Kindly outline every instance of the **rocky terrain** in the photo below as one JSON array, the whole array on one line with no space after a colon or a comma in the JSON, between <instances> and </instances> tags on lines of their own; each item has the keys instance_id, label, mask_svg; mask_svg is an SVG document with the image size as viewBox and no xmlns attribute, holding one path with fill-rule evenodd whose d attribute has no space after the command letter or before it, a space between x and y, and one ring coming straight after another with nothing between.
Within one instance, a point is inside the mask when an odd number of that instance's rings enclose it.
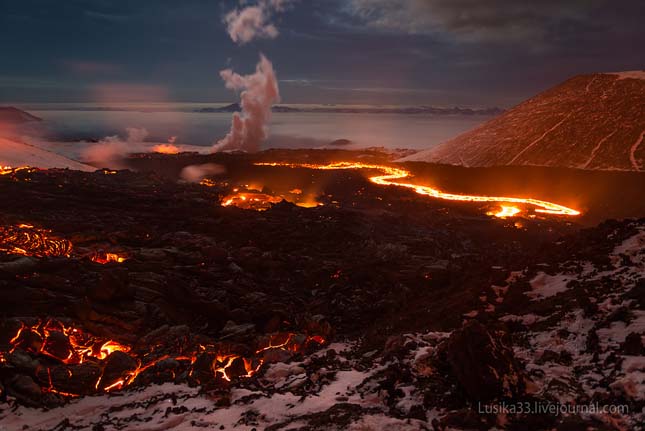
<instances>
[{"instance_id":1,"label":"rocky terrain","mask_svg":"<svg viewBox=\"0 0 645 431\"><path fill-rule=\"evenodd\" d=\"M643 292L645 220L608 221L585 229L576 220L559 217L498 218L486 215L489 204L440 201L421 197L410 191L373 184L360 172L254 168L246 156L220 156L224 172L193 184L176 180L182 166L202 159L196 155L137 155L131 164L156 168L126 171L17 170L0 176L0 190L5 202L0 213L0 430L138 429L339 430L593 429L612 430L642 429L645 366ZM263 193L272 195L278 187L314 191L321 206L305 208L281 201L263 212L219 205L234 189L251 187L249 174L264 182ZM319 162L333 153L293 153L292 157ZM365 162L384 162L382 153L355 154ZM574 406L600 406L597 411L559 411ZM277 153L256 156L265 161Z\"/></svg>"},{"instance_id":2,"label":"rocky terrain","mask_svg":"<svg viewBox=\"0 0 645 431\"><path fill-rule=\"evenodd\" d=\"M403 159L473 166L531 165L606 170L626 170L643 171L645 164L645 71L583 75L577 76L526 101L479 127L431 149L418 153Z\"/></svg>"}]
</instances>

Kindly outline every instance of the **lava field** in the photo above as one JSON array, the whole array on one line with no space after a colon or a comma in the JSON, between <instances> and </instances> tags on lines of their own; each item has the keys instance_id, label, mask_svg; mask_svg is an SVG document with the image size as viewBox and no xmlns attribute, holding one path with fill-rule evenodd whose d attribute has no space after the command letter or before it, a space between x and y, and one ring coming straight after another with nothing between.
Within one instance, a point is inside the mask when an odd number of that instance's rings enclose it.
<instances>
[{"instance_id":1,"label":"lava field","mask_svg":"<svg viewBox=\"0 0 645 431\"><path fill-rule=\"evenodd\" d=\"M262 152L259 156L137 155L128 160L131 169L84 172L65 170L7 169L0 176L0 295L0 429L140 429L145 423L171 429L260 429L285 430L370 429L370 423L389 423L393 429L638 429L645 419L644 280L645 219L606 220L612 213L589 199L580 216L540 213L522 204L518 212L500 213L500 203L434 199L404 187L373 182L363 169L312 169L307 166L268 166L261 163L332 163L337 152ZM597 403L622 406L622 411L560 414L490 414L481 406L503 401L541 405ZM190 182L179 178L186 165L221 164L221 172ZM388 165L387 156L367 152L353 154L352 163ZM450 192L445 167L438 166L437 184ZM620 210L621 214L639 215L639 202ZM425 180L432 174L420 168L414 171Z\"/></svg>"}]
</instances>

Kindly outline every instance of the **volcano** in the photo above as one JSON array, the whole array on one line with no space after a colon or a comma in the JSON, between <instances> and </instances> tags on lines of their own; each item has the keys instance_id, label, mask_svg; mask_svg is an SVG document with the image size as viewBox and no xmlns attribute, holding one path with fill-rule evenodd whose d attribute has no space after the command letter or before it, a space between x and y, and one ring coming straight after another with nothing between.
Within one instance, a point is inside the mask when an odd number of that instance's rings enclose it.
<instances>
[{"instance_id":1,"label":"volcano","mask_svg":"<svg viewBox=\"0 0 645 431\"><path fill-rule=\"evenodd\" d=\"M598 170L620 170L643 171L645 163L645 71L625 72L579 75L524 102L482 125L440 145L405 158L401 161L422 161L471 166L527 165L575 168Z\"/></svg>"}]
</instances>

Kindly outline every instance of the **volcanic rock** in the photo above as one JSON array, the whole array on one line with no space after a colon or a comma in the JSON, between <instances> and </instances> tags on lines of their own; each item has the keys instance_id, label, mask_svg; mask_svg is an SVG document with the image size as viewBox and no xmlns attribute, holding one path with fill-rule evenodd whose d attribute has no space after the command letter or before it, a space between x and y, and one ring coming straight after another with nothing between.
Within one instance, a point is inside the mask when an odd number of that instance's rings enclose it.
<instances>
[{"instance_id":1,"label":"volcanic rock","mask_svg":"<svg viewBox=\"0 0 645 431\"><path fill-rule=\"evenodd\" d=\"M645 355L645 348L642 341L642 335L639 333L629 333L625 339L625 342L621 346L622 353L626 355L642 356Z\"/></svg>"},{"instance_id":2,"label":"volcanic rock","mask_svg":"<svg viewBox=\"0 0 645 431\"><path fill-rule=\"evenodd\" d=\"M34 271L38 265L38 260L31 257L26 256L7 262L0 262L0 273L4 272L4 273L16 275L18 274L22 274Z\"/></svg>"},{"instance_id":3,"label":"volcanic rock","mask_svg":"<svg viewBox=\"0 0 645 431\"><path fill-rule=\"evenodd\" d=\"M6 389L8 395L16 397L16 399L25 404L31 406L40 406L42 397L41 387L29 376L17 374L8 382L8 386Z\"/></svg>"},{"instance_id":4,"label":"volcanic rock","mask_svg":"<svg viewBox=\"0 0 645 431\"><path fill-rule=\"evenodd\" d=\"M525 390L524 375L510 347L505 344L502 337L488 329L477 321L469 321L461 329L454 332L442 347L450 370L470 399L474 401L489 401L501 398L515 398L523 395Z\"/></svg>"}]
</instances>

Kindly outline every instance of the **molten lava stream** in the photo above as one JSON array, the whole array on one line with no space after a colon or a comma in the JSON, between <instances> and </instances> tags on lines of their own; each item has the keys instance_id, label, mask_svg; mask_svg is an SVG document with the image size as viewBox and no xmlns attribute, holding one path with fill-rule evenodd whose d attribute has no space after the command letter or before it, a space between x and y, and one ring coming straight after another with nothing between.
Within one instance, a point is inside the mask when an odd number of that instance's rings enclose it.
<instances>
[{"instance_id":1,"label":"molten lava stream","mask_svg":"<svg viewBox=\"0 0 645 431\"><path fill-rule=\"evenodd\" d=\"M270 362L284 353L289 355L303 351L312 345L321 346L327 341L320 335L310 336L292 333L277 333L265 336L264 342L260 343L255 352L246 357L237 354L228 346L221 343L195 346L179 353L156 354L153 346L147 353L135 354L131 347L115 341L97 338L73 326L51 319L33 324L23 323L9 342L9 351L0 351L0 373L6 364L13 368L14 354L17 350L36 358L40 356L48 358L50 362L41 362L38 368L42 373L37 373L43 391L54 393L66 397L74 397L94 392L112 392L137 383L143 378L142 383L152 382L159 373L157 366L170 359L182 364L168 378L172 382L178 374L188 370L187 376L199 385L220 378L229 382L237 378L249 378L256 374L265 363ZM116 352L134 359L129 367L116 374L105 372L112 357ZM97 372L91 380L81 387L70 383L79 367L88 365Z\"/></svg>"},{"instance_id":2,"label":"molten lava stream","mask_svg":"<svg viewBox=\"0 0 645 431\"><path fill-rule=\"evenodd\" d=\"M124 255L116 253L99 252L94 255L90 258L93 262L101 264L116 263L124 263L128 258Z\"/></svg>"},{"instance_id":3,"label":"molten lava stream","mask_svg":"<svg viewBox=\"0 0 645 431\"><path fill-rule=\"evenodd\" d=\"M327 164L283 163L274 162L272 163L254 163L258 166L277 166L323 170L360 169L380 170L384 175L369 176L369 180L376 184L385 186L392 185L411 189L419 194L445 200L469 202L494 202L520 204L536 207L535 212L556 215L577 216L581 212L558 204L531 198L500 197L494 196L465 195L446 193L432 187L398 181L411 176L410 172L402 168L396 168L391 166L349 162L339 162ZM515 215L520 211L518 207L512 207Z\"/></svg>"},{"instance_id":4,"label":"molten lava stream","mask_svg":"<svg viewBox=\"0 0 645 431\"><path fill-rule=\"evenodd\" d=\"M50 230L42 229L26 224L4 227L0 225L0 251L15 254L20 254L28 256L42 257L51 256L61 256L70 257L72 250L72 244L69 240L53 237Z\"/></svg>"}]
</instances>

